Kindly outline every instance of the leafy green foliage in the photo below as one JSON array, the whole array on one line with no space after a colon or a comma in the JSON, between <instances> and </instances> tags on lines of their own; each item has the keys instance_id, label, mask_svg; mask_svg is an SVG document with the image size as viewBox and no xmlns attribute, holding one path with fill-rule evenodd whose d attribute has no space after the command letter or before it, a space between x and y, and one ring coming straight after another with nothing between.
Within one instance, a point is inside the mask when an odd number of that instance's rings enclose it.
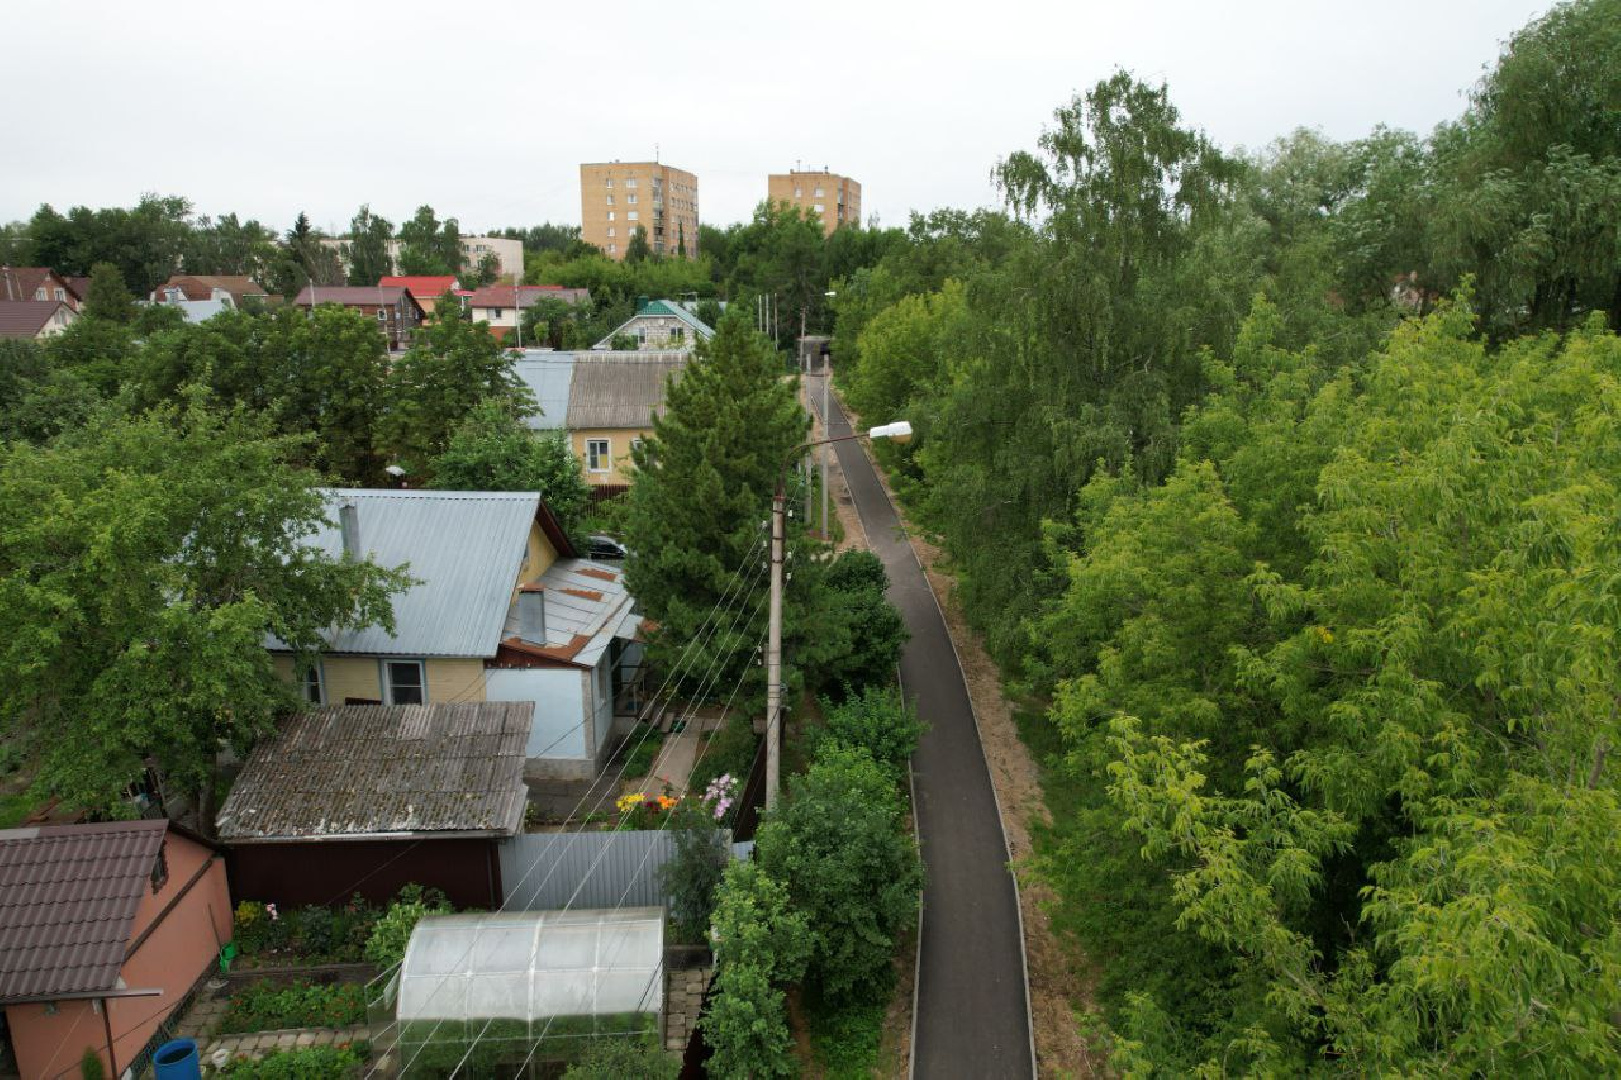
<instances>
[{"instance_id":1,"label":"leafy green foliage","mask_svg":"<svg viewBox=\"0 0 1621 1080\"><path fill-rule=\"evenodd\" d=\"M133 301L118 267L110 262L100 262L92 267L84 311L85 317L123 324L133 321L135 313Z\"/></svg>"},{"instance_id":2,"label":"leafy green foliage","mask_svg":"<svg viewBox=\"0 0 1621 1080\"><path fill-rule=\"evenodd\" d=\"M463 267L463 255L457 219L453 218L440 222L431 206L421 205L411 220L401 223L399 230L399 270L401 274L434 276L457 275Z\"/></svg>"},{"instance_id":3,"label":"leafy green foliage","mask_svg":"<svg viewBox=\"0 0 1621 1080\"><path fill-rule=\"evenodd\" d=\"M92 1048L87 1048L81 1058L80 1071L81 1080L105 1080L106 1069L97 1051Z\"/></svg>"},{"instance_id":4,"label":"leafy green foliage","mask_svg":"<svg viewBox=\"0 0 1621 1080\"><path fill-rule=\"evenodd\" d=\"M259 982L232 994L218 1029L219 1033L226 1034L308 1027L344 1027L363 1023L366 1017L367 989L363 984L314 985L301 983L283 987L269 982Z\"/></svg>"},{"instance_id":5,"label":"leafy green foliage","mask_svg":"<svg viewBox=\"0 0 1621 1080\"><path fill-rule=\"evenodd\" d=\"M904 786L910 759L924 730L923 724L891 681L890 685L872 684L838 704L827 703L824 727L818 731L815 752L819 757L828 743L864 750L878 764L891 774L898 786Z\"/></svg>"},{"instance_id":6,"label":"leafy green foliage","mask_svg":"<svg viewBox=\"0 0 1621 1080\"><path fill-rule=\"evenodd\" d=\"M239 902L234 911L234 942L239 949L238 967L273 967L291 964L356 963L364 959L364 948L380 912L357 895L341 908L309 907L274 912L264 904L246 900Z\"/></svg>"},{"instance_id":7,"label":"leafy green foliage","mask_svg":"<svg viewBox=\"0 0 1621 1080\"><path fill-rule=\"evenodd\" d=\"M832 744L823 746L807 772L790 783L790 796L758 831L757 856L763 871L787 886L794 909L807 917L813 941L809 971L811 984L829 1001L877 1000L893 985L891 960L898 935L916 916L921 873L915 848L902 829L902 805L892 776L884 771L865 750Z\"/></svg>"},{"instance_id":8,"label":"leafy green foliage","mask_svg":"<svg viewBox=\"0 0 1621 1080\"><path fill-rule=\"evenodd\" d=\"M755 862L735 862L728 865L716 897L712 932L717 968L712 999L700 1023L714 1054L707 1066L712 1075L723 1077L792 1076L796 1071L782 985L801 978L812 951L812 935L805 916L791 907L787 889Z\"/></svg>"},{"instance_id":9,"label":"leafy green foliage","mask_svg":"<svg viewBox=\"0 0 1621 1080\"><path fill-rule=\"evenodd\" d=\"M211 789L216 755L225 744L244 752L293 701L291 688L276 675L263 641L273 633L301 653L315 651L332 625L392 624L391 594L410 580L399 571L329 558L304 544L325 514L313 475L285 464L292 444L268 434L262 422L193 404L184 409L160 408L135 419L105 417L42 448L19 443L0 450L0 498L17 517L0 536L0 619L10 628L0 648L0 721L52 732L43 768L52 789L82 805L112 808L147 758L156 759L174 785L206 796Z\"/></svg>"},{"instance_id":10,"label":"leafy green foliage","mask_svg":"<svg viewBox=\"0 0 1621 1080\"><path fill-rule=\"evenodd\" d=\"M826 592L830 621L840 623L843 638L849 642L848 651L828 658L816 673L818 686L838 695L873 684L893 681L902 648L909 635L899 611L886 598L888 579L881 560L869 551L851 550L838 555L829 564L822 584Z\"/></svg>"},{"instance_id":11,"label":"leafy green foliage","mask_svg":"<svg viewBox=\"0 0 1621 1080\"><path fill-rule=\"evenodd\" d=\"M444 490L539 491L567 534L580 537L591 494L563 430L533 432L525 425L510 401L496 398L475 405L449 439L446 449L431 461L432 487Z\"/></svg>"},{"instance_id":12,"label":"leafy green foliage","mask_svg":"<svg viewBox=\"0 0 1621 1080\"><path fill-rule=\"evenodd\" d=\"M629 748L625 755L621 774L624 779L634 779L646 776L657 759L665 738L665 732L655 727L638 725L621 745Z\"/></svg>"},{"instance_id":13,"label":"leafy green foliage","mask_svg":"<svg viewBox=\"0 0 1621 1080\"><path fill-rule=\"evenodd\" d=\"M716 893L730 859L730 851L726 834L710 808L695 798L686 798L678 806L669 821L674 850L670 859L661 867L660 876L668 903L670 919L678 936L685 941L701 941L708 931Z\"/></svg>"},{"instance_id":14,"label":"leafy green foliage","mask_svg":"<svg viewBox=\"0 0 1621 1080\"><path fill-rule=\"evenodd\" d=\"M564 1080L622 1080L631 1076L648 1080L675 1080L680 1072L680 1060L658 1047L626 1039L606 1038L592 1041L579 1061L568 1066L562 1075Z\"/></svg>"},{"instance_id":15,"label":"leafy green foliage","mask_svg":"<svg viewBox=\"0 0 1621 1080\"><path fill-rule=\"evenodd\" d=\"M812 1047L825 1075L830 1080L868 1080L878 1068L886 1007L884 1003L856 1003L839 1008L813 1007L808 1018Z\"/></svg>"},{"instance_id":16,"label":"leafy green foliage","mask_svg":"<svg viewBox=\"0 0 1621 1080\"><path fill-rule=\"evenodd\" d=\"M385 969L394 966L403 960L411 935L419 921L425 916L452 913L454 909L436 890L425 890L415 886L407 886L375 922L364 951L366 959Z\"/></svg>"},{"instance_id":17,"label":"leafy green foliage","mask_svg":"<svg viewBox=\"0 0 1621 1080\"><path fill-rule=\"evenodd\" d=\"M349 1046L313 1046L284 1050L272 1050L256 1061L243 1056L229 1062L213 1075L230 1080L348 1080L361 1076L369 1056L362 1048L365 1044L357 1043Z\"/></svg>"},{"instance_id":18,"label":"leafy green foliage","mask_svg":"<svg viewBox=\"0 0 1621 1080\"><path fill-rule=\"evenodd\" d=\"M723 775L730 775L742 783L751 775L760 746L760 740L753 729L752 718L739 712L733 714L721 729L711 734L689 777L689 790L698 791L707 788L711 781Z\"/></svg>"},{"instance_id":19,"label":"leafy green foliage","mask_svg":"<svg viewBox=\"0 0 1621 1080\"><path fill-rule=\"evenodd\" d=\"M348 285L377 285L380 279L393 273L393 266L388 246L394 234L392 223L370 212L369 205L362 205L351 222L349 238L342 248L343 257L349 264Z\"/></svg>"}]
</instances>

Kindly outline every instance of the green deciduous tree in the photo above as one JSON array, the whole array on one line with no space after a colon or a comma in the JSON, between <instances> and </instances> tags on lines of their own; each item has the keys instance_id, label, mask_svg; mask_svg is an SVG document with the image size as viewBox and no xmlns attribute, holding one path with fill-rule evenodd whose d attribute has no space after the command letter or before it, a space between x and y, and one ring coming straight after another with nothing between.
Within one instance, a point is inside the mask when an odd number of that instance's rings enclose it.
<instances>
[{"instance_id":1,"label":"green deciduous tree","mask_svg":"<svg viewBox=\"0 0 1621 1080\"><path fill-rule=\"evenodd\" d=\"M343 258L349 263L348 285L376 285L380 279L393 273L393 264L389 254L389 242L393 237L393 226L388 220L371 213L368 205L362 205L352 220L348 240L342 247Z\"/></svg>"},{"instance_id":2,"label":"green deciduous tree","mask_svg":"<svg viewBox=\"0 0 1621 1080\"><path fill-rule=\"evenodd\" d=\"M431 205L419 206L413 218L400 224L398 236L400 242L399 269L402 275L457 275L462 271L463 260L458 221L454 218L439 222Z\"/></svg>"},{"instance_id":3,"label":"green deciduous tree","mask_svg":"<svg viewBox=\"0 0 1621 1080\"><path fill-rule=\"evenodd\" d=\"M877 1000L893 985L892 959L897 938L916 916L921 876L916 850L902 829L902 807L893 776L880 767L866 750L831 743L822 747L808 771L790 784L789 796L759 830L756 853L763 871L786 886L794 910L804 915L812 931L812 948L807 978L829 1003Z\"/></svg>"},{"instance_id":4,"label":"green deciduous tree","mask_svg":"<svg viewBox=\"0 0 1621 1080\"><path fill-rule=\"evenodd\" d=\"M803 914L792 908L786 888L755 862L731 862L717 891L712 934L717 969L713 998L700 1023L714 1054L707 1066L712 1075L730 1078L792 1076L795 1071L783 986L802 978L812 947L812 933Z\"/></svg>"},{"instance_id":5,"label":"green deciduous tree","mask_svg":"<svg viewBox=\"0 0 1621 1080\"><path fill-rule=\"evenodd\" d=\"M579 464L562 429L534 433L526 426L510 399L495 398L479 403L467 415L451 437L445 451L431 460L431 486L445 490L539 491L568 534L578 536L590 501L590 492Z\"/></svg>"},{"instance_id":6,"label":"green deciduous tree","mask_svg":"<svg viewBox=\"0 0 1621 1080\"><path fill-rule=\"evenodd\" d=\"M290 685L276 674L265 646L272 633L301 653L315 652L332 626L392 623L391 593L409 581L401 572L329 558L304 543L325 514L312 474L286 465L291 443L271 436L264 422L241 414L220 415L195 402L183 408L161 408L134 419L105 417L40 449L16 443L0 451L0 495L25 526L0 534L0 611L9 630L0 646L3 722L50 733L43 777L51 788L79 805L117 810L120 793L154 759L175 786L199 797L201 821L208 824L216 755L227 745L242 753L295 701Z\"/></svg>"}]
</instances>

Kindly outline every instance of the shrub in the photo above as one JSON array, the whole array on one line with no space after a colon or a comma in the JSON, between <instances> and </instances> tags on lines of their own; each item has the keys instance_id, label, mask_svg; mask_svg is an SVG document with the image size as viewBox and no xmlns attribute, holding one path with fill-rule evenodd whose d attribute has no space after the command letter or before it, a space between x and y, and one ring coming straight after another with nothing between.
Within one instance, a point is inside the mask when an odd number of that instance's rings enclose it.
<instances>
[{"instance_id":1,"label":"shrub","mask_svg":"<svg viewBox=\"0 0 1621 1080\"><path fill-rule=\"evenodd\" d=\"M427 914L450 914L454 910L437 890L426 890L417 885L409 885L402 889L397 898L377 920L366 943L365 958L385 969L391 968L401 962L416 924Z\"/></svg>"},{"instance_id":2,"label":"shrub","mask_svg":"<svg viewBox=\"0 0 1621 1080\"><path fill-rule=\"evenodd\" d=\"M590 1041L580 1061L569 1066L563 1075L563 1080L622 1080L633 1077L643 1080L675 1080L680 1072L680 1061L656 1046L625 1038L603 1038Z\"/></svg>"},{"instance_id":3,"label":"shrub","mask_svg":"<svg viewBox=\"0 0 1621 1080\"><path fill-rule=\"evenodd\" d=\"M729 860L729 852L725 835L707 805L691 799L683 802L672 817L674 854L659 871L668 901L671 921L678 938L687 941L701 941L708 930L716 890Z\"/></svg>"},{"instance_id":4,"label":"shrub","mask_svg":"<svg viewBox=\"0 0 1621 1080\"><path fill-rule=\"evenodd\" d=\"M693 791L705 789L716 777L728 774L738 779L740 785L745 785L752 772L759 745L759 737L754 733L751 717L737 712L719 730L711 735L690 775L688 787Z\"/></svg>"},{"instance_id":5,"label":"shrub","mask_svg":"<svg viewBox=\"0 0 1621 1080\"><path fill-rule=\"evenodd\" d=\"M825 727L813 735L813 750L830 740L867 751L877 763L892 774L898 784L904 784L909 758L916 748L924 727L899 690L891 685L874 685L866 688L839 704L824 702L826 713Z\"/></svg>"},{"instance_id":6,"label":"shrub","mask_svg":"<svg viewBox=\"0 0 1621 1080\"><path fill-rule=\"evenodd\" d=\"M81 1080L105 1080L105 1067L96 1050L88 1047L81 1058Z\"/></svg>"},{"instance_id":7,"label":"shrub","mask_svg":"<svg viewBox=\"0 0 1621 1080\"><path fill-rule=\"evenodd\" d=\"M870 552L851 550L840 555L829 565L825 581L829 591L835 616L844 625L850 644L849 652L828 664L817 676L816 683L825 690L849 692L875 684L892 682L902 648L909 636L900 613L886 598L888 579L880 559Z\"/></svg>"},{"instance_id":8,"label":"shrub","mask_svg":"<svg viewBox=\"0 0 1621 1080\"><path fill-rule=\"evenodd\" d=\"M656 760L664 739L664 733L656 728L638 726L626 740L629 749L625 757L622 774L624 778L632 779L646 776Z\"/></svg>"},{"instance_id":9,"label":"shrub","mask_svg":"<svg viewBox=\"0 0 1621 1080\"><path fill-rule=\"evenodd\" d=\"M757 836L757 857L764 870L787 888L793 907L807 917L813 935L809 980L831 1006L876 999L888 991L893 979L892 957L897 935L916 915L921 872L915 847L901 829L901 800L890 777L865 750L830 742L807 771L792 784L789 796L770 817Z\"/></svg>"}]
</instances>

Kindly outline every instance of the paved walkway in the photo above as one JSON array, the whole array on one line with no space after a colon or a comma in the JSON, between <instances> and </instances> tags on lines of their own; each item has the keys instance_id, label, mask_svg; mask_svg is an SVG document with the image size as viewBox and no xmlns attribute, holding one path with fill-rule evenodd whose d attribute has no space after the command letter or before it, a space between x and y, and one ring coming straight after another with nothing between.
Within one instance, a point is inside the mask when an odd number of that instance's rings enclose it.
<instances>
[{"instance_id":1,"label":"paved walkway","mask_svg":"<svg viewBox=\"0 0 1621 1080\"><path fill-rule=\"evenodd\" d=\"M998 808L960 667L941 614L897 515L862 448L852 441L833 444L873 551L883 560L891 581L889 593L912 633L901 662L903 685L929 727L912 761L915 811L926 871L911 1074L929 1080L939 1077L1014 1080L1035 1075L1020 915ZM851 433L849 425L836 400L829 432L834 437Z\"/></svg>"}]
</instances>

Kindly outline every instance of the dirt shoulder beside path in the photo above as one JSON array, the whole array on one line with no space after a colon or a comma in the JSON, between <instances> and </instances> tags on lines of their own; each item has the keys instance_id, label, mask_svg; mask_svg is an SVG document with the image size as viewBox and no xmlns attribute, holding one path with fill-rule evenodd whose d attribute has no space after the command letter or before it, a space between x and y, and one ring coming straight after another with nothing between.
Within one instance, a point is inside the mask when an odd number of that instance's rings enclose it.
<instances>
[{"instance_id":1,"label":"dirt shoulder beside path","mask_svg":"<svg viewBox=\"0 0 1621 1080\"><path fill-rule=\"evenodd\" d=\"M998 669L968 625L956 596L954 579L941 570L945 555L912 524L882 469L874 465L880 481L895 506L943 614L959 658L1003 820L1003 827L1018 879L1027 957L1031 1016L1039 1073L1056 1077L1109 1076L1103 1052L1084 1038L1077 1011L1091 1011L1090 974L1052 927L1046 910L1057 901L1053 891L1030 872L1032 826L1050 822L1039 781L1039 768L1018 733L1011 705L1002 692Z\"/></svg>"}]
</instances>

